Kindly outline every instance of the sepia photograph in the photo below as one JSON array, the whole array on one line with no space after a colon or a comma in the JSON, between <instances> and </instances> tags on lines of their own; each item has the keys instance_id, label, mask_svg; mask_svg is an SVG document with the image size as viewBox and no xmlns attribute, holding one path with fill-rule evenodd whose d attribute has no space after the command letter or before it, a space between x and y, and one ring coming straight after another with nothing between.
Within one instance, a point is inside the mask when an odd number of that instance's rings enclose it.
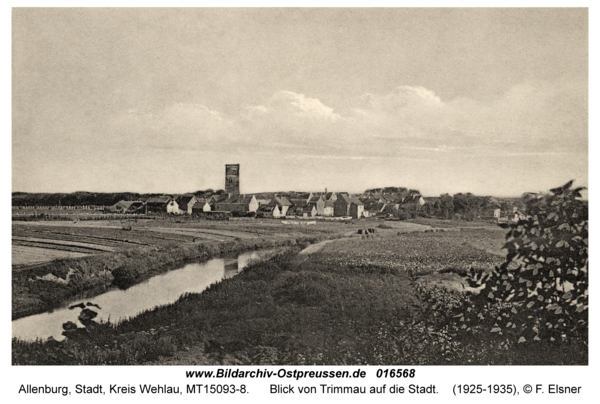
<instances>
[{"instance_id":1,"label":"sepia photograph","mask_svg":"<svg viewBox=\"0 0 600 404\"><path fill-rule=\"evenodd\" d=\"M413 377L416 366L564 366L589 366L588 215L588 8L38 8L16 7L11 10L12 151L11 215L11 367L32 366L233 366L238 370L320 366L319 372L362 366L381 378L401 367L403 379ZM113 387L120 393L192 394L189 386L129 386ZM20 383L19 394L71 394L73 387ZM344 391L325 380L318 394L367 394L359 383ZM574 385L549 385L545 393L581 394ZM419 384L413 393L437 393L434 387ZM270 394L288 393L278 386L270 385Z\"/></svg>"}]
</instances>

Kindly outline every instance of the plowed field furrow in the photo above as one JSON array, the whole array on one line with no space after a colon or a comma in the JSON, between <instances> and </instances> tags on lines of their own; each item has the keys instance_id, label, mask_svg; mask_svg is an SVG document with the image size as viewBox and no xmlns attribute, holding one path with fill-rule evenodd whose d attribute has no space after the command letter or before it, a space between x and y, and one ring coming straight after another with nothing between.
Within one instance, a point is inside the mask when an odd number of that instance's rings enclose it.
<instances>
[{"instance_id":1,"label":"plowed field furrow","mask_svg":"<svg viewBox=\"0 0 600 404\"><path fill-rule=\"evenodd\" d=\"M176 230L179 232L185 232L180 234L192 233L190 234L197 237L198 233L220 236L224 236L234 238L256 238L256 232L254 231L249 232L241 231L214 230L213 229L207 230L208 229L190 228L182 228ZM157 228L157 230L164 231L170 231L174 229L166 228Z\"/></svg>"},{"instance_id":2,"label":"plowed field furrow","mask_svg":"<svg viewBox=\"0 0 600 404\"><path fill-rule=\"evenodd\" d=\"M155 236L151 238L157 241L153 244L161 244L160 241L174 241L180 243L188 243L193 241L192 237L173 238L169 237L157 237Z\"/></svg>"},{"instance_id":3,"label":"plowed field furrow","mask_svg":"<svg viewBox=\"0 0 600 404\"><path fill-rule=\"evenodd\" d=\"M43 239L31 237L12 237L13 241L30 242L42 245L57 246L66 246L77 247L92 250L113 252L114 248L99 245L95 244L89 244L77 242L56 240L48 239Z\"/></svg>"},{"instance_id":4,"label":"plowed field furrow","mask_svg":"<svg viewBox=\"0 0 600 404\"><path fill-rule=\"evenodd\" d=\"M83 236L78 237L47 234L44 234L44 239L55 241L60 242L73 242L102 246L110 248L120 248L128 245L127 243L123 242L103 240L91 239L87 237ZM19 232L18 234L13 234L13 237L30 238L40 238L41 234L28 234Z\"/></svg>"},{"instance_id":5,"label":"plowed field furrow","mask_svg":"<svg viewBox=\"0 0 600 404\"><path fill-rule=\"evenodd\" d=\"M13 245L12 248L12 265L19 268L22 268L50 261L56 259L72 257L81 257L89 255L88 253L72 252L27 246Z\"/></svg>"},{"instance_id":6,"label":"plowed field furrow","mask_svg":"<svg viewBox=\"0 0 600 404\"><path fill-rule=\"evenodd\" d=\"M62 239L68 241L74 241L70 238L75 238L78 240L85 239L89 239L95 241L99 244L104 245L103 242L112 243L107 245L113 245L116 243L124 243L142 245L148 245L148 244L127 239L121 239L112 237L105 237L72 233L68 233L47 231L33 231L32 234L25 234L28 232L23 232L25 236L34 237L37 235L42 234L52 236L53 239Z\"/></svg>"},{"instance_id":7,"label":"plowed field furrow","mask_svg":"<svg viewBox=\"0 0 600 404\"><path fill-rule=\"evenodd\" d=\"M121 231L88 228L84 229L68 229L73 231L68 233L43 230L42 231L30 229L26 230L17 226L13 226L13 235L19 237L34 237L58 240L73 241L83 242L87 244L104 245L112 247L119 248L135 245L140 246L163 244L156 237L157 233L153 232L150 234L146 233L130 232L123 234L124 238L116 238Z\"/></svg>"},{"instance_id":8,"label":"plowed field furrow","mask_svg":"<svg viewBox=\"0 0 600 404\"><path fill-rule=\"evenodd\" d=\"M88 254L94 254L104 252L102 251L89 249L81 247L62 245L53 245L45 244L34 242L18 241L14 241L12 245L17 245L21 246L32 247L43 249L61 251L70 252L74 252Z\"/></svg>"},{"instance_id":9,"label":"plowed field furrow","mask_svg":"<svg viewBox=\"0 0 600 404\"><path fill-rule=\"evenodd\" d=\"M225 236L217 237L206 234L196 233L189 234L191 233L183 231L179 231L182 229L175 229L161 228L159 229L145 229L145 230L158 233L164 233L178 235L186 236L188 239L194 237L200 238L200 237L216 241L225 241L234 237L232 236ZM191 240L186 240L189 241Z\"/></svg>"}]
</instances>

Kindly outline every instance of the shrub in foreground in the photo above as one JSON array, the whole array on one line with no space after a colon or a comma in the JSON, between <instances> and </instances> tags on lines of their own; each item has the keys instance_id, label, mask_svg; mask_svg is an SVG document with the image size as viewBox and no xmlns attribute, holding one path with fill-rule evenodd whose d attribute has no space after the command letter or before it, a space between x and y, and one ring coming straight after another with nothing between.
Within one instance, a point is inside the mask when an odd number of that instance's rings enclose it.
<instances>
[{"instance_id":1,"label":"shrub in foreground","mask_svg":"<svg viewBox=\"0 0 600 404\"><path fill-rule=\"evenodd\" d=\"M516 223L510 225L505 247L509 251L505 262L488 274L473 270L467 279L472 287L483 287L478 297L472 299L474 309L465 319L467 323L486 321L492 332L509 335L521 342L543 339L553 341L573 338L587 341L588 319L588 204L581 199L581 188L571 189L572 181L562 187L554 189L547 195L530 195L527 206L527 214ZM489 310L494 305L495 311Z\"/></svg>"}]
</instances>

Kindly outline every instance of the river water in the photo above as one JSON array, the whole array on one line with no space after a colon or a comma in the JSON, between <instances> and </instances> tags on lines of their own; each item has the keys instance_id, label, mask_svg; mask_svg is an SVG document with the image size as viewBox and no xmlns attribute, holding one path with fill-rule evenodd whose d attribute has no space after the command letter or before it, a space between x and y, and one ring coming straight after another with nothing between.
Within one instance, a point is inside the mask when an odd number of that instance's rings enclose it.
<instances>
[{"instance_id":1,"label":"river water","mask_svg":"<svg viewBox=\"0 0 600 404\"><path fill-rule=\"evenodd\" d=\"M80 308L71 309L67 307L83 303L92 303L98 305L101 309L91 306L87 307L99 313L95 321L109 321L113 323L132 317L143 311L175 302L183 293L197 293L203 291L210 285L222 279L234 276L246 266L250 260L262 258L271 254L273 250L261 250L241 254L236 258L221 258L213 259L199 263L188 263L181 267L153 277L143 282L124 290L114 288L100 295L90 298L71 300L62 307L52 311L26 317L12 321L12 336L24 340L46 339L51 336L58 340L64 340L62 324L68 321L76 323L80 327L84 327L78 320Z\"/></svg>"}]
</instances>

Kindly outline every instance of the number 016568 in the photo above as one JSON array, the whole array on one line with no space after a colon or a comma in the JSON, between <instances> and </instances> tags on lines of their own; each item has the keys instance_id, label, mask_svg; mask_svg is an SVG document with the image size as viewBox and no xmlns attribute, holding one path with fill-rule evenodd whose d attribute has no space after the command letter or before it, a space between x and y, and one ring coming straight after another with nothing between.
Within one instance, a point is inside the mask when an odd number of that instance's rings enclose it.
<instances>
[{"instance_id":1,"label":"number 016568","mask_svg":"<svg viewBox=\"0 0 600 404\"><path fill-rule=\"evenodd\" d=\"M378 369L376 375L379 378L415 378L415 369Z\"/></svg>"}]
</instances>

